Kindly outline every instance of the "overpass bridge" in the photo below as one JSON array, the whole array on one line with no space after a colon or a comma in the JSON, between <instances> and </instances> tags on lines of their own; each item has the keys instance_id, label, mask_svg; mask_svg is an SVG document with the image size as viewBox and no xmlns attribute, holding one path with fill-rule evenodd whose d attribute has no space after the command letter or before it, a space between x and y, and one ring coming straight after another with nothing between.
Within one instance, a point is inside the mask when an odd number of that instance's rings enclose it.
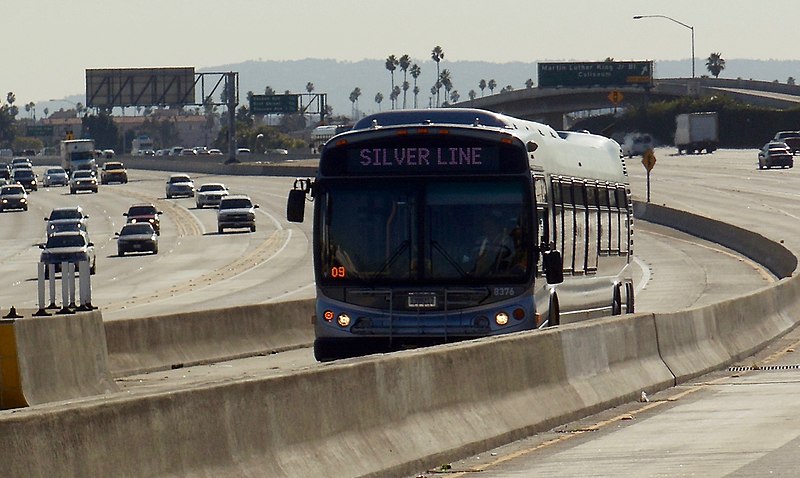
<instances>
[{"instance_id":1,"label":"overpass bridge","mask_svg":"<svg viewBox=\"0 0 800 478\"><path fill-rule=\"evenodd\" d=\"M596 86L598 87L529 88L504 92L459 103L455 106L480 108L504 113L513 116L550 124L557 129L564 128L564 115L574 112L638 106L647 102L674 99L687 96L704 96L723 95L742 102L763 108L786 109L800 107L800 86L757 80L703 78L670 78L654 80L652 87L646 88L641 86L619 87ZM621 93L623 100L615 106L609 98L613 92Z\"/></svg>"}]
</instances>

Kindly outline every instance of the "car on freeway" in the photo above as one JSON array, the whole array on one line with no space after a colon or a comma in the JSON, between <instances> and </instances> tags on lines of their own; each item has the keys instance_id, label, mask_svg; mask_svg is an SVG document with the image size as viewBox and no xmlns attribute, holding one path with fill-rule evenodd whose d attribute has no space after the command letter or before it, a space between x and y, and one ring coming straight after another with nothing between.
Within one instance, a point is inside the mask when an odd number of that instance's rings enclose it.
<instances>
[{"instance_id":1,"label":"car on freeway","mask_svg":"<svg viewBox=\"0 0 800 478\"><path fill-rule=\"evenodd\" d=\"M169 199L180 196L194 197L195 193L194 183L189 175L185 174L172 174L166 182L166 198Z\"/></svg>"},{"instance_id":2,"label":"car on freeway","mask_svg":"<svg viewBox=\"0 0 800 478\"><path fill-rule=\"evenodd\" d=\"M79 222L83 227L83 232L86 232L88 224L88 217L81 206L69 206L65 207L60 207L52 209L50 213L44 220L47 221L46 228L46 235L49 236L55 232L59 225Z\"/></svg>"},{"instance_id":3,"label":"car on freeway","mask_svg":"<svg viewBox=\"0 0 800 478\"><path fill-rule=\"evenodd\" d=\"M758 154L758 169L771 168L775 166L793 168L793 154L790 148L784 142L778 141L771 141L762 147Z\"/></svg>"},{"instance_id":4,"label":"car on freeway","mask_svg":"<svg viewBox=\"0 0 800 478\"><path fill-rule=\"evenodd\" d=\"M16 182L20 184L28 191L38 191L38 182L35 174L32 169L22 168L17 168L12 171L12 179Z\"/></svg>"},{"instance_id":5,"label":"car on freeway","mask_svg":"<svg viewBox=\"0 0 800 478\"><path fill-rule=\"evenodd\" d=\"M154 254L158 254L158 234L151 224L146 222L130 223L124 225L120 232L116 233L117 242L118 256L123 256L128 252L143 252L148 251Z\"/></svg>"},{"instance_id":6,"label":"car on freeway","mask_svg":"<svg viewBox=\"0 0 800 478\"><path fill-rule=\"evenodd\" d=\"M223 155L223 152L219 149L213 148L208 150L208 154L212 156L219 156Z\"/></svg>"},{"instance_id":7,"label":"car on freeway","mask_svg":"<svg viewBox=\"0 0 800 478\"><path fill-rule=\"evenodd\" d=\"M90 274L95 274L96 270L96 257L93 243L89 239L87 234L80 232L72 231L70 232L62 232L54 234L48 237L46 243L38 245L42 250L40 257L40 262L47 265L54 264L56 272L60 272L62 263L71 263L76 264L76 269L78 263L88 261L90 269ZM45 269L45 277L49 276L49 267Z\"/></svg>"},{"instance_id":8,"label":"car on freeway","mask_svg":"<svg viewBox=\"0 0 800 478\"><path fill-rule=\"evenodd\" d=\"M199 189L196 192L196 206L198 209L207 206L219 206L221 199L229 194L228 188L222 183L206 183L201 185Z\"/></svg>"},{"instance_id":9,"label":"car on freeway","mask_svg":"<svg viewBox=\"0 0 800 478\"><path fill-rule=\"evenodd\" d=\"M197 153L194 149L190 148L184 148L180 151L179 156L195 156L198 154Z\"/></svg>"},{"instance_id":10,"label":"car on freeway","mask_svg":"<svg viewBox=\"0 0 800 478\"><path fill-rule=\"evenodd\" d=\"M15 167L24 166L22 167L27 166L27 167L32 169L33 165L30 159L26 157L13 157L11 160L11 168L14 169Z\"/></svg>"},{"instance_id":11,"label":"car on freeway","mask_svg":"<svg viewBox=\"0 0 800 478\"><path fill-rule=\"evenodd\" d=\"M256 232L255 209L259 207L258 204L254 204L248 196L244 195L229 195L221 199L217 216L218 233L222 234L226 228L249 228L251 232Z\"/></svg>"},{"instance_id":12,"label":"car on freeway","mask_svg":"<svg viewBox=\"0 0 800 478\"><path fill-rule=\"evenodd\" d=\"M80 191L90 191L93 193L98 193L98 185L97 178L94 172L88 169L86 170L77 170L72 172L69 183L70 190L70 194L75 194Z\"/></svg>"},{"instance_id":13,"label":"car on freeway","mask_svg":"<svg viewBox=\"0 0 800 478\"><path fill-rule=\"evenodd\" d=\"M46 169L43 175L42 181L43 187L51 187L57 185L64 186L68 185L69 181L69 177L66 172L62 167L54 167Z\"/></svg>"},{"instance_id":14,"label":"car on freeway","mask_svg":"<svg viewBox=\"0 0 800 478\"><path fill-rule=\"evenodd\" d=\"M789 148L793 154L797 154L800 150L800 131L780 131L775 134L773 141L780 141L786 143Z\"/></svg>"},{"instance_id":15,"label":"car on freeway","mask_svg":"<svg viewBox=\"0 0 800 478\"><path fill-rule=\"evenodd\" d=\"M251 150L249 148L245 148L244 147L240 148L237 148L236 152L237 156L240 155L249 155L251 154Z\"/></svg>"},{"instance_id":16,"label":"car on freeway","mask_svg":"<svg viewBox=\"0 0 800 478\"><path fill-rule=\"evenodd\" d=\"M69 221L61 222L53 225L47 229L47 237L56 233L63 232L80 232L88 235L88 229L86 223L79 220L71 220Z\"/></svg>"},{"instance_id":17,"label":"car on freeway","mask_svg":"<svg viewBox=\"0 0 800 478\"><path fill-rule=\"evenodd\" d=\"M27 192L23 186L18 184L8 184L0 186L0 211L15 210L19 210L28 211L28 197Z\"/></svg>"},{"instance_id":18,"label":"car on freeway","mask_svg":"<svg viewBox=\"0 0 800 478\"><path fill-rule=\"evenodd\" d=\"M155 205L151 203L138 203L130 206L127 212L123 213L123 216L127 217L127 224L137 224L146 223L152 226L156 234L160 234L160 216L164 212L157 209Z\"/></svg>"},{"instance_id":19,"label":"car on freeway","mask_svg":"<svg viewBox=\"0 0 800 478\"><path fill-rule=\"evenodd\" d=\"M128 182L128 178L127 171L123 163L118 161L106 161L103 165L100 172L101 184L108 184L112 182L123 184Z\"/></svg>"}]
</instances>

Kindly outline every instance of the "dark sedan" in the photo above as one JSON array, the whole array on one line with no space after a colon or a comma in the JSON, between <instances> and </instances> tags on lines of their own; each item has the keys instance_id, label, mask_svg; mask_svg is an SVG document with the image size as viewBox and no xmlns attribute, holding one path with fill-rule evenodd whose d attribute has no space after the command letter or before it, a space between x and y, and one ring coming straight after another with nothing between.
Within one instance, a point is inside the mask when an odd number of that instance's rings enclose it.
<instances>
[{"instance_id":1,"label":"dark sedan","mask_svg":"<svg viewBox=\"0 0 800 478\"><path fill-rule=\"evenodd\" d=\"M118 247L118 255L123 256L128 252L143 252L148 251L154 254L158 254L158 236L152 225L145 222L139 223L130 223L125 225L120 232L116 234Z\"/></svg>"},{"instance_id":2,"label":"dark sedan","mask_svg":"<svg viewBox=\"0 0 800 478\"><path fill-rule=\"evenodd\" d=\"M793 166L793 155L789 147L784 142L772 141L762 147L758 155L758 169L771 168L776 166L792 168Z\"/></svg>"}]
</instances>

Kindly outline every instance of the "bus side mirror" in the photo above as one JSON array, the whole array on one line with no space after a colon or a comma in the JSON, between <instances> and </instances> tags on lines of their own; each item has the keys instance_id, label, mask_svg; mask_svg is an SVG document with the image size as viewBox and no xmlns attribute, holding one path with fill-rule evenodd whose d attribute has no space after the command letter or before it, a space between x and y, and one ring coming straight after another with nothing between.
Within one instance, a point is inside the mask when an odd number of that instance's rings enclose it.
<instances>
[{"instance_id":1,"label":"bus side mirror","mask_svg":"<svg viewBox=\"0 0 800 478\"><path fill-rule=\"evenodd\" d=\"M289 194L287 204L287 221L293 222L302 223L304 219L304 212L306 191L300 189L294 189L289 191Z\"/></svg>"},{"instance_id":2,"label":"bus side mirror","mask_svg":"<svg viewBox=\"0 0 800 478\"><path fill-rule=\"evenodd\" d=\"M560 252L556 250L551 250L543 252L543 266L545 271L547 283L550 284L558 284L563 282L563 261Z\"/></svg>"}]
</instances>

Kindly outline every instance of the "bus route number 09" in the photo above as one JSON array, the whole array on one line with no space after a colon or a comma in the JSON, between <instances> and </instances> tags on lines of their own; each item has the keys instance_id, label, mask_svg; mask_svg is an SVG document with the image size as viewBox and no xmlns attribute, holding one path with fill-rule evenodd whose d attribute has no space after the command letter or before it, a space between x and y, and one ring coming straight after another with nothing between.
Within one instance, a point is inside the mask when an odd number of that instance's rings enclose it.
<instances>
[{"instance_id":1,"label":"bus route number 09","mask_svg":"<svg viewBox=\"0 0 800 478\"><path fill-rule=\"evenodd\" d=\"M334 278L338 279L345 278L346 274L346 270L344 266L335 266L331 268L331 276Z\"/></svg>"}]
</instances>

